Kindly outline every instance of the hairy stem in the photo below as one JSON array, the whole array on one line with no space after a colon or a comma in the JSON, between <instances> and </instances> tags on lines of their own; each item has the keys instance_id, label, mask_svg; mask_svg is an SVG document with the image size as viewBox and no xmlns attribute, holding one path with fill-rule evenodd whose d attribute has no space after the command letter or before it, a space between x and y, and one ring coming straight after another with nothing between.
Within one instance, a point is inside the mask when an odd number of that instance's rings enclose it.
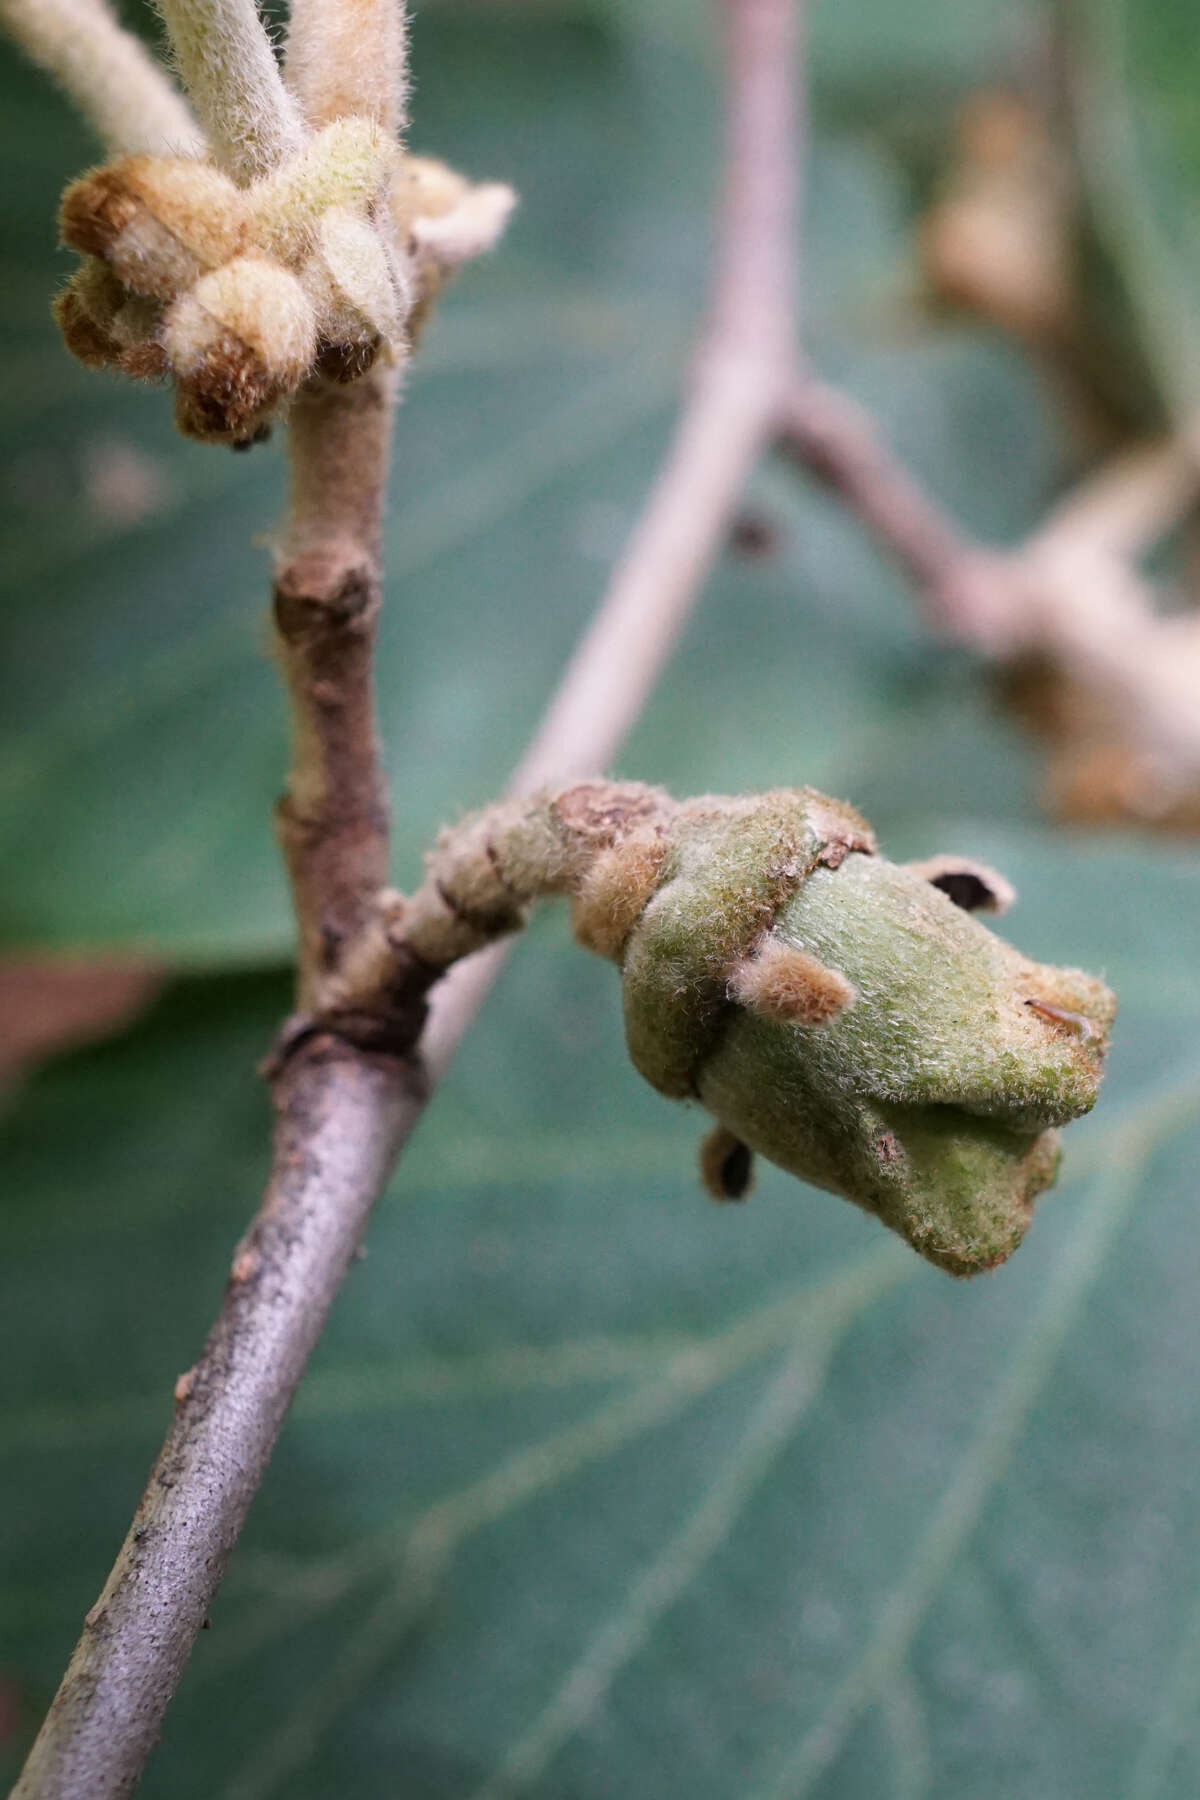
<instances>
[{"instance_id":1,"label":"hairy stem","mask_svg":"<svg viewBox=\"0 0 1200 1800\"><path fill-rule=\"evenodd\" d=\"M291 415L289 437L292 472L291 505L275 579L274 612L280 657L291 703L293 753L287 793L278 810L278 826L290 877L300 938L298 1007L308 1012L321 1009L323 984L335 969L344 946L362 929L374 897L388 878L387 806L374 695L373 654L381 591L380 540L395 386L390 372L374 371L351 387L329 386L301 397Z\"/></svg>"},{"instance_id":2,"label":"hairy stem","mask_svg":"<svg viewBox=\"0 0 1200 1800\"><path fill-rule=\"evenodd\" d=\"M302 147L305 131L296 103L283 84L270 41L253 0L155 0L167 30L180 76L210 141L215 158L233 179L244 185L268 173Z\"/></svg>"},{"instance_id":3,"label":"hairy stem","mask_svg":"<svg viewBox=\"0 0 1200 1800\"><path fill-rule=\"evenodd\" d=\"M314 128L351 113L367 115L394 135L403 128L406 91L406 21L400 0L345 0L335 8L320 0L291 0L285 74L287 85L299 102L307 122Z\"/></svg>"},{"instance_id":4,"label":"hairy stem","mask_svg":"<svg viewBox=\"0 0 1200 1800\"><path fill-rule=\"evenodd\" d=\"M185 100L137 38L120 25L105 0L0 0L0 21L28 54L65 92L111 154L136 153L202 155L205 143Z\"/></svg>"}]
</instances>

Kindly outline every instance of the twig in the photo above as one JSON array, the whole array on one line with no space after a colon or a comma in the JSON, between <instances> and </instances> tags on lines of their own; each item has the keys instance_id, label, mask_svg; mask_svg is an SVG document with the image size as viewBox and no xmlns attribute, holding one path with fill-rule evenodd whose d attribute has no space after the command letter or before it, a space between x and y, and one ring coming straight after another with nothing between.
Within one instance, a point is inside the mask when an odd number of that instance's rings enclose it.
<instances>
[{"instance_id":1,"label":"twig","mask_svg":"<svg viewBox=\"0 0 1200 1800\"><path fill-rule=\"evenodd\" d=\"M64 90L111 154L136 153L199 155L205 144L186 102L138 39L120 25L105 0L0 0L0 21L33 60Z\"/></svg>"},{"instance_id":2,"label":"twig","mask_svg":"<svg viewBox=\"0 0 1200 1800\"><path fill-rule=\"evenodd\" d=\"M989 554L969 539L895 458L879 434L870 415L843 394L802 374L796 378L781 408L778 449L833 490L858 517L914 584L932 625L955 636L974 634L984 610L974 574Z\"/></svg>"},{"instance_id":3,"label":"twig","mask_svg":"<svg viewBox=\"0 0 1200 1800\"><path fill-rule=\"evenodd\" d=\"M354 5L330 6L323 0L293 0L290 7L285 78L310 125L317 126L354 112L369 117L394 134L405 126L406 74L406 23L400 0L357 0Z\"/></svg>"},{"instance_id":4,"label":"twig","mask_svg":"<svg viewBox=\"0 0 1200 1800\"><path fill-rule=\"evenodd\" d=\"M274 610L281 660L291 703L293 750L287 795L278 808L278 825L290 877L300 938L298 1006L307 1012L320 1010L324 978L333 970L345 945L363 928L373 898L386 883L388 870L387 804L375 711L373 651L380 600L380 536L395 388L390 372L373 372L353 385L324 388L297 401L289 422L293 493L274 590Z\"/></svg>"},{"instance_id":5,"label":"twig","mask_svg":"<svg viewBox=\"0 0 1200 1800\"><path fill-rule=\"evenodd\" d=\"M207 134L216 160L237 182L244 184L265 175L301 148L305 134L297 105L284 85L269 39L258 15L255 0L155 0L164 21L180 75Z\"/></svg>"},{"instance_id":6,"label":"twig","mask_svg":"<svg viewBox=\"0 0 1200 1800\"><path fill-rule=\"evenodd\" d=\"M92 1610L48 1719L13 1793L13 1800L105 1800L131 1792L159 1735L161 1720L213 1597L242 1520L263 1472L290 1399L361 1235L374 1196L386 1178L396 1144L417 1113L417 1097L394 1058L375 1059L328 1043L294 1058L278 1084L274 1170L263 1206L236 1255L221 1311L196 1368L177 1384L177 1416L109 1580Z\"/></svg>"},{"instance_id":7,"label":"twig","mask_svg":"<svg viewBox=\"0 0 1200 1800\"><path fill-rule=\"evenodd\" d=\"M288 424L293 489L273 591L276 632L290 703L293 744L288 790L276 813L299 931L297 1006L304 1012L320 1011L324 981L358 933L388 875L388 814L374 693L374 646L381 599L381 537L396 392L396 375L380 365L351 386L327 385L298 399ZM359 106L391 131L398 129L405 82L405 23L398 0L372 0L348 11L325 0L303 0L292 12L286 74L310 125L318 127Z\"/></svg>"},{"instance_id":8,"label":"twig","mask_svg":"<svg viewBox=\"0 0 1200 1800\"><path fill-rule=\"evenodd\" d=\"M237 1256L220 1314L195 1369L182 1381L176 1418L114 1571L86 1627L13 1800L110 1800L135 1784L261 1477L303 1367L375 1201L425 1099L414 1059L371 1052L319 1031L286 1057L273 1085L277 1117L274 1169L264 1204ZM791 185L798 158L792 113L794 0L721 0L731 51L728 172L714 309L673 446L632 544L513 783L516 790L603 766L619 744L669 653L696 589L720 544L747 469L771 430L790 345ZM379 391L360 383L353 417L317 400L294 423L295 511L278 585L287 589L284 657L296 706L297 758L283 820L301 930L301 990L312 999L352 932L385 850L368 675L376 539L350 468L381 496L384 439ZM422 1047L431 1072L439 1074L497 965L490 953L472 960L455 986L445 983ZM324 468L319 530L302 511L315 499L307 483ZM333 855L345 817L355 824Z\"/></svg>"},{"instance_id":9,"label":"twig","mask_svg":"<svg viewBox=\"0 0 1200 1800\"><path fill-rule=\"evenodd\" d=\"M1166 790L1200 775L1200 629L1194 619L1157 616L1150 591L1131 561L1193 504L1200 487L1200 463L1190 434L1122 456L1084 483L1025 543L1012 552L997 551L972 540L892 455L867 414L840 394L804 376L796 377L780 419L780 450L835 491L912 581L931 627L1002 662L1033 651L1044 655L1106 698L1128 736L1149 758Z\"/></svg>"}]
</instances>

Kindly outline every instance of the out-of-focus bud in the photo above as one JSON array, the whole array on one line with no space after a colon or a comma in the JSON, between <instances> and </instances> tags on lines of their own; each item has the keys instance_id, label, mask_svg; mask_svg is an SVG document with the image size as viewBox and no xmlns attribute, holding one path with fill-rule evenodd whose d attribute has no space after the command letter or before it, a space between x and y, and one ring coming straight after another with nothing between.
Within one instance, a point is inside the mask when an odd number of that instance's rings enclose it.
<instances>
[{"instance_id":1,"label":"out-of-focus bud","mask_svg":"<svg viewBox=\"0 0 1200 1800\"><path fill-rule=\"evenodd\" d=\"M236 255L244 242L248 210L245 196L228 178L207 163L181 158L130 156L81 177L66 190L59 213L63 241L80 251L103 259L126 288L167 301L206 271Z\"/></svg>"},{"instance_id":2,"label":"out-of-focus bud","mask_svg":"<svg viewBox=\"0 0 1200 1800\"><path fill-rule=\"evenodd\" d=\"M391 208L397 237L414 261L417 275L417 293L409 321L410 336L415 341L442 287L463 263L496 247L516 203L515 190L503 183L474 184L437 159L411 156L401 160L391 184Z\"/></svg>"},{"instance_id":3,"label":"out-of-focus bud","mask_svg":"<svg viewBox=\"0 0 1200 1800\"><path fill-rule=\"evenodd\" d=\"M94 368L110 367L118 363L121 349L113 330L115 316L127 297L124 289L104 262L94 256L87 256L55 301L54 314L68 348L86 366Z\"/></svg>"}]
</instances>

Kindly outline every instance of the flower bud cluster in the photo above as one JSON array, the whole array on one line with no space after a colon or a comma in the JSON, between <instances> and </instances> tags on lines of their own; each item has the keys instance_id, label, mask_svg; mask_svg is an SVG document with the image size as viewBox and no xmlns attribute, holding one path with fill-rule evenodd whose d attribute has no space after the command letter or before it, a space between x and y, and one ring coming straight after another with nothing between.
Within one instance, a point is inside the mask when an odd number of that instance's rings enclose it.
<instances>
[{"instance_id":1,"label":"flower bud cluster","mask_svg":"<svg viewBox=\"0 0 1200 1800\"><path fill-rule=\"evenodd\" d=\"M306 382L353 381L380 357L401 360L435 293L458 264L496 243L514 201L511 190L496 183L475 187L439 163L407 156L375 122L350 115L311 135L296 155L248 187L240 187L209 162L183 157L128 155L83 176L66 189L60 215L62 238L84 259L55 306L67 347L88 366L117 368L138 379L173 379L177 422L185 435L241 447L263 435L271 418Z\"/></svg>"}]
</instances>

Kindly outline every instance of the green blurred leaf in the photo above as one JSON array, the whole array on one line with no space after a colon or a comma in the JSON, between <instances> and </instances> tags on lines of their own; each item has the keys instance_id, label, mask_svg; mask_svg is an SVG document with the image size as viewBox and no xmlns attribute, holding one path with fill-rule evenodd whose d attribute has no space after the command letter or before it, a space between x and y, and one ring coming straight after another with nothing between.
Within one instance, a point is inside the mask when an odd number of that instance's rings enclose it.
<instances>
[{"instance_id":1,"label":"green blurred leaf","mask_svg":"<svg viewBox=\"0 0 1200 1800\"><path fill-rule=\"evenodd\" d=\"M1190 416L1200 401L1200 133L1194 99L1197 64L1194 9L1187 0L1157 0L1153 7L1134 0L1086 0L1086 4L1063 8L1069 74L1090 230L1098 253L1091 265L1092 305L1102 301L1111 315L1105 323L1125 332L1128 360L1144 356L1161 402L1178 418Z\"/></svg>"},{"instance_id":2,"label":"green blurred leaf","mask_svg":"<svg viewBox=\"0 0 1200 1800\"><path fill-rule=\"evenodd\" d=\"M513 178L524 199L508 243L456 287L411 376L396 442L380 684L396 815L395 877L404 883L443 817L490 797L527 736L634 520L670 427L710 252L718 99L705 56L660 32L607 29L595 16L478 7L421 12L414 33L416 140L476 172ZM265 540L280 515L282 464L278 446L240 458L173 438L164 400L72 366L49 325L45 300L69 262L50 248L57 188L93 154L63 109L22 64L0 65L6 124L21 144L21 187L10 196L8 405L0 427L0 525L6 546L0 750L0 943L61 945L134 944L195 964L238 963L286 954L292 930L268 818L285 763L283 709L267 654ZM773 563L723 563L623 770L682 788L811 779L870 797L877 752L917 703L930 718L912 779L933 768L953 810L972 812L980 779L1015 813L1027 805L1027 756L1001 731L1006 756L974 755L964 666L930 660L904 589L826 500L764 474L788 541ZM1034 519L1055 475L1055 443L1026 366L978 338L949 334L915 342L897 330L898 298L907 283L908 184L886 149L828 128L812 154L805 265L809 338L819 359L870 399L924 475L981 531L1012 537ZM972 55L999 55L1007 26L983 32ZM920 55L935 58L928 19Z\"/></svg>"},{"instance_id":3,"label":"green blurred leaf","mask_svg":"<svg viewBox=\"0 0 1200 1800\"><path fill-rule=\"evenodd\" d=\"M324 1339L142 1789L150 1799L398 1793L439 1800L505 1795L601 1800L618 1793L868 1800L894 1791L955 1800L1188 1795L1200 1779L1198 1641L1200 1328L1194 1170L1200 1150L1200 872L1194 855L1125 843L1075 844L1025 825L913 816L898 834L897 853L943 844L996 858L1024 890L1011 935L1034 955L1106 965L1123 998L1113 1066L1097 1116L1070 1130L1065 1180L1013 1264L966 1287L928 1270L853 1208L767 1171L749 1206L715 1210L699 1196L693 1161L699 1118L660 1100L624 1064L613 972L569 946L562 916L536 923L407 1156ZM5 1130L0 1249L8 1275L0 1385L3 1666L30 1731L123 1530L169 1411L173 1378L193 1361L266 1163L267 1113L252 1067L288 997L282 980L244 977L183 984L123 1043L69 1059L31 1085Z\"/></svg>"}]
</instances>

